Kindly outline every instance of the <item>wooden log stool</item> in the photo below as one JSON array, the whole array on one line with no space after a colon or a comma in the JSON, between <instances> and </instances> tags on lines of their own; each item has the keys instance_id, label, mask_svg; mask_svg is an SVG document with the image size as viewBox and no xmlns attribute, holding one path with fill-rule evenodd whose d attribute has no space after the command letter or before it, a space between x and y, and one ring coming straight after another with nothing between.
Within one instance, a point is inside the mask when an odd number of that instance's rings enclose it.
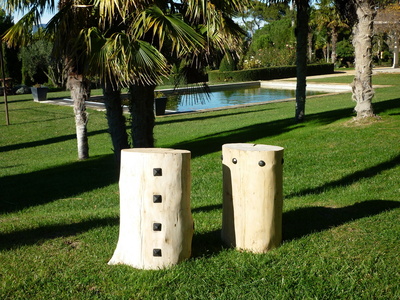
<instances>
[{"instance_id":1,"label":"wooden log stool","mask_svg":"<svg viewBox=\"0 0 400 300\"><path fill-rule=\"evenodd\" d=\"M282 239L282 219L283 189L282 185L283 177L283 147L254 144L225 144L222 148L223 180L223 197L222 240L230 246L256 253L264 253L271 249L278 247Z\"/></svg>"},{"instance_id":2,"label":"wooden log stool","mask_svg":"<svg viewBox=\"0 0 400 300\"><path fill-rule=\"evenodd\" d=\"M190 257L193 232L193 221L190 206L190 187L191 183L190 166L191 151L160 148L137 148L122 150L121 155L121 167L119 184L120 196L120 222L119 237L116 249L108 264L125 264L140 269L159 269L174 265L181 261Z\"/></svg>"}]
</instances>

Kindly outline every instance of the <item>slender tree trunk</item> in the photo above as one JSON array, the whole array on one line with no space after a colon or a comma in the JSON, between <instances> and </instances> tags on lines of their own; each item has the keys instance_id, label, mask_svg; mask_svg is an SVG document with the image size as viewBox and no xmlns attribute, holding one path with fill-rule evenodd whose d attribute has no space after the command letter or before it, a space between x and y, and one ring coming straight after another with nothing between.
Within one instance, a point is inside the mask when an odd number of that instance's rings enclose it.
<instances>
[{"instance_id":1,"label":"slender tree trunk","mask_svg":"<svg viewBox=\"0 0 400 300\"><path fill-rule=\"evenodd\" d=\"M331 50L330 49L330 45L329 41L327 41L326 48L326 62L329 63L330 58L330 54Z\"/></svg>"},{"instance_id":2,"label":"slender tree trunk","mask_svg":"<svg viewBox=\"0 0 400 300\"><path fill-rule=\"evenodd\" d=\"M362 119L362 118L374 116L372 104L372 99L374 95L374 91L372 85L372 45L373 23L375 12L369 1L357 1L358 3L356 10L357 16L357 22L353 29L353 45L355 49L355 77L352 83L352 97L356 103L355 111L357 114L356 119Z\"/></svg>"},{"instance_id":3,"label":"slender tree trunk","mask_svg":"<svg viewBox=\"0 0 400 300\"><path fill-rule=\"evenodd\" d=\"M394 68L398 68L399 66L399 34L398 32L394 32L393 37L394 44L393 57L393 63L392 67Z\"/></svg>"},{"instance_id":4,"label":"slender tree trunk","mask_svg":"<svg viewBox=\"0 0 400 300\"><path fill-rule=\"evenodd\" d=\"M331 57L331 61L334 65L336 63L337 57L336 49L337 47L338 35L337 28L335 27L333 27L331 33L331 40L332 46Z\"/></svg>"},{"instance_id":5,"label":"slender tree trunk","mask_svg":"<svg viewBox=\"0 0 400 300\"><path fill-rule=\"evenodd\" d=\"M295 118L296 122L300 122L304 121L305 113L306 91L307 58L307 41L308 29L309 9L309 5L308 0L297 0L297 19L296 34L297 44L296 55L297 53L296 62L297 67L296 70L297 75L296 98L296 103Z\"/></svg>"},{"instance_id":6,"label":"slender tree trunk","mask_svg":"<svg viewBox=\"0 0 400 300\"><path fill-rule=\"evenodd\" d=\"M308 44L307 42L308 50L308 58L309 62L311 62L313 57L312 52L312 44L313 34L310 29L308 33Z\"/></svg>"},{"instance_id":7,"label":"slender tree trunk","mask_svg":"<svg viewBox=\"0 0 400 300\"><path fill-rule=\"evenodd\" d=\"M85 101L89 98L90 85L89 81L85 79L83 75L71 74L68 77L68 87L71 91L71 97L73 101L74 105L74 109L77 139L78 157L79 160L83 160L89 158L89 151L87 131L87 126L89 114L86 112L86 108Z\"/></svg>"},{"instance_id":8,"label":"slender tree trunk","mask_svg":"<svg viewBox=\"0 0 400 300\"><path fill-rule=\"evenodd\" d=\"M132 136L133 146L137 148L154 147L153 129L155 124L154 105L154 94L155 86L134 85L130 87L130 110L132 121L131 128L131 132Z\"/></svg>"},{"instance_id":9,"label":"slender tree trunk","mask_svg":"<svg viewBox=\"0 0 400 300\"><path fill-rule=\"evenodd\" d=\"M110 82L107 82L103 87L103 92L105 103L106 111L106 115L113 146L113 150L118 168L120 165L121 150L124 149L130 148L128 140L128 136L126 130L126 120L123 114L123 108L120 89L116 89L114 85Z\"/></svg>"}]
</instances>

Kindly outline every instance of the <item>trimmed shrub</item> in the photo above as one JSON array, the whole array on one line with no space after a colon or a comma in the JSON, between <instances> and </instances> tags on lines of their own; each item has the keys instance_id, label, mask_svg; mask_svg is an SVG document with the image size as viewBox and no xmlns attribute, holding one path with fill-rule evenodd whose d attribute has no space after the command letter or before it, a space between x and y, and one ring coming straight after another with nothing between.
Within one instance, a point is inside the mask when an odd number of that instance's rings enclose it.
<instances>
[{"instance_id":1,"label":"trimmed shrub","mask_svg":"<svg viewBox=\"0 0 400 300\"><path fill-rule=\"evenodd\" d=\"M235 71L227 71L223 72L219 71L211 71L208 73L210 82L237 82L250 81L265 80L280 79L285 78L296 77L296 66L282 66L278 67L260 68L254 69ZM313 64L307 66L307 75L310 76L315 75L330 74L334 72L334 64Z\"/></svg>"},{"instance_id":2,"label":"trimmed shrub","mask_svg":"<svg viewBox=\"0 0 400 300\"><path fill-rule=\"evenodd\" d=\"M236 64L234 59L231 53L227 52L222 59L219 67L219 71L223 72L224 71L232 71L236 70Z\"/></svg>"}]
</instances>

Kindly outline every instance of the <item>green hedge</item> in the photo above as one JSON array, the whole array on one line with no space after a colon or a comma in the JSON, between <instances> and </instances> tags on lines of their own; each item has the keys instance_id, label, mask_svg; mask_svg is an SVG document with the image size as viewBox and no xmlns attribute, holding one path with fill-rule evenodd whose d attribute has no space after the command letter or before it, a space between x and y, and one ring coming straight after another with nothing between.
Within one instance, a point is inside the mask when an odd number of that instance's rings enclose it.
<instances>
[{"instance_id":1,"label":"green hedge","mask_svg":"<svg viewBox=\"0 0 400 300\"><path fill-rule=\"evenodd\" d=\"M208 74L209 78L209 82L241 82L245 81L268 80L295 77L296 77L296 66L282 66L278 67L261 68L244 70L236 71L228 71L222 72L218 71L210 71ZM307 66L307 76L317 75L328 74L334 73L334 64L312 64Z\"/></svg>"}]
</instances>

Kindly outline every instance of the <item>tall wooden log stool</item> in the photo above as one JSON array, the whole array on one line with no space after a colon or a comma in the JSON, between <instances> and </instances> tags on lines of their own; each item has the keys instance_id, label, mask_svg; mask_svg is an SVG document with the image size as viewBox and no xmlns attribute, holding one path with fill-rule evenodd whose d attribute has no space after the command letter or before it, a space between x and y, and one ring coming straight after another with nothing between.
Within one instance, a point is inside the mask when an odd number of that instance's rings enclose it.
<instances>
[{"instance_id":1,"label":"tall wooden log stool","mask_svg":"<svg viewBox=\"0 0 400 300\"><path fill-rule=\"evenodd\" d=\"M283 177L283 154L284 150L282 147L256 144L226 144L222 146L223 182L223 221L221 234L223 241L230 246L256 253L264 253L271 249L278 247L282 239L282 221L283 189L282 185Z\"/></svg>"},{"instance_id":2,"label":"tall wooden log stool","mask_svg":"<svg viewBox=\"0 0 400 300\"><path fill-rule=\"evenodd\" d=\"M190 257L193 232L193 221L190 206L190 187L191 183L190 166L191 151L160 148L137 148L122 150L121 155L121 167L119 184L120 196L120 224L119 237L116 249L108 264L125 264L140 269L159 269L174 265Z\"/></svg>"}]
</instances>

